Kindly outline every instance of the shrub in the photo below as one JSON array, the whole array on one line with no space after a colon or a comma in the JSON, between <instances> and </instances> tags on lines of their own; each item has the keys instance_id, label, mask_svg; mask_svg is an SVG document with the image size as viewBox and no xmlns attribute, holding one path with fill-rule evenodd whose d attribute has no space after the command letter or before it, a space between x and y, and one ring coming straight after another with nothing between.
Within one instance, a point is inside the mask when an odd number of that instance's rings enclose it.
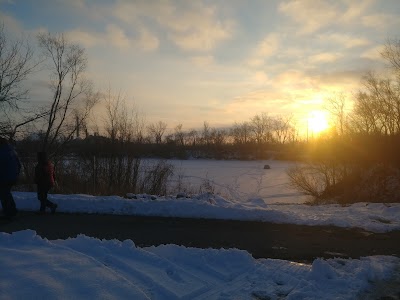
<instances>
[{"instance_id":1,"label":"shrub","mask_svg":"<svg viewBox=\"0 0 400 300\"><path fill-rule=\"evenodd\" d=\"M369 166L346 168L344 166L320 164L306 164L289 169L287 173L290 179L291 185L305 194L313 197L309 204L335 203L346 204L360 202L377 202L381 203L400 202L400 170L392 166L381 164L377 164Z\"/></svg>"}]
</instances>

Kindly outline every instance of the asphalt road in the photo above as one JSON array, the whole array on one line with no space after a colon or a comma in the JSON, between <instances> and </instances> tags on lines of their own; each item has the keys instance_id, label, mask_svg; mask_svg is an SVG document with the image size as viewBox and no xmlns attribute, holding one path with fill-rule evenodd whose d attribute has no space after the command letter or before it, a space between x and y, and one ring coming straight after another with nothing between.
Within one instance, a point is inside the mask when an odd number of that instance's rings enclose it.
<instances>
[{"instance_id":1,"label":"asphalt road","mask_svg":"<svg viewBox=\"0 0 400 300\"><path fill-rule=\"evenodd\" d=\"M81 234L102 239L117 239L121 240L130 239L139 247L164 244L174 244L202 248L236 248L246 250L256 258L276 258L304 262L310 262L319 257L329 258L333 257L356 258L372 255L394 255L400 257L400 231L385 233L373 233L358 229L347 229L330 226L309 226L260 222L173 218L85 214L70 214L58 213L54 215L38 215L32 212L20 212L19 216L13 222L0 221L0 231L8 233L21 230L30 229L35 230L39 235L48 239L63 239Z\"/></svg>"}]
</instances>

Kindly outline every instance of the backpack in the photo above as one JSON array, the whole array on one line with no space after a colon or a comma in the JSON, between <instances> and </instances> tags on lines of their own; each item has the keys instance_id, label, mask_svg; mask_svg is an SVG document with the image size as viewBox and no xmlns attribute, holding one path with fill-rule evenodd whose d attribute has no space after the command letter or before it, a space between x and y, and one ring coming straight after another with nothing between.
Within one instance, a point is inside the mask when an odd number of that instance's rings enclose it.
<instances>
[{"instance_id":1,"label":"backpack","mask_svg":"<svg viewBox=\"0 0 400 300\"><path fill-rule=\"evenodd\" d=\"M50 187L52 187L55 185L55 181L54 168L51 162L48 161L44 164L38 164L35 169L35 182L39 185Z\"/></svg>"}]
</instances>

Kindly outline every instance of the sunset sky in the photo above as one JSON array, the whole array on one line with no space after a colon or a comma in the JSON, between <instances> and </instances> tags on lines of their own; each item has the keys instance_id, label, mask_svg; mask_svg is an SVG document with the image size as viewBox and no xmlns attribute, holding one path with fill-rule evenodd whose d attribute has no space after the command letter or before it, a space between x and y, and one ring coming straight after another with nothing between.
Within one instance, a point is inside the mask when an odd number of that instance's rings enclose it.
<instances>
[{"instance_id":1,"label":"sunset sky","mask_svg":"<svg viewBox=\"0 0 400 300\"><path fill-rule=\"evenodd\" d=\"M145 115L148 122L165 121L171 128L182 122L183 129L198 128L206 121L213 127L231 125L235 122L247 121L250 117L263 112L272 115L293 115L302 123L312 111L320 110L324 99L337 92L345 92L350 95L359 85L361 77L366 71L384 67L378 52L388 38L400 38L400 0L309 0L299 1L255 0L193 1L117 0L113 1L57 0L0 0L0 18L8 32L33 37L41 30L66 33L69 40L81 44L87 51L89 61L88 76L100 90L109 86L116 91L122 91L126 96ZM32 98L38 97L40 91L32 91Z\"/></svg>"}]
</instances>

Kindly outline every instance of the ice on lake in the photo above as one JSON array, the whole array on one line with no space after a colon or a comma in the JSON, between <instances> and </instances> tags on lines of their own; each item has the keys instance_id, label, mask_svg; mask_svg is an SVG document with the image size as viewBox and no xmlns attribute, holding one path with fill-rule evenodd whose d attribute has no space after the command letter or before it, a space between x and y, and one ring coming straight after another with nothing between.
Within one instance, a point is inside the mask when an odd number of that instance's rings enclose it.
<instances>
[{"instance_id":1,"label":"ice on lake","mask_svg":"<svg viewBox=\"0 0 400 300\"><path fill-rule=\"evenodd\" d=\"M268 160L242 161L209 160L201 159L197 160L168 160L168 162L174 166L174 179L172 184L180 181L193 192L199 192L199 187L205 183L209 183L214 192L222 196L239 202L244 200L263 201L268 204L277 203L302 203L308 199L306 196L299 192L289 185L289 178L285 171L296 164L292 162ZM269 165L271 169L264 169L264 165Z\"/></svg>"}]
</instances>

